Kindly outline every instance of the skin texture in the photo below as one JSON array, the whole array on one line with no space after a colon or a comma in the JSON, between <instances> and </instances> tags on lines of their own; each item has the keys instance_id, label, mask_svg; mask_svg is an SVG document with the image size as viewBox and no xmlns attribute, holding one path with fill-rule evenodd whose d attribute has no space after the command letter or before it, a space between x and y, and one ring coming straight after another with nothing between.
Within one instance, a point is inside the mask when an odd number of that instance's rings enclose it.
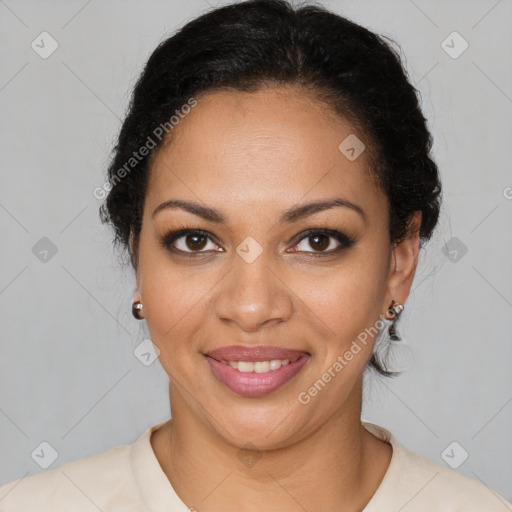
<instances>
[{"instance_id":1,"label":"skin texture","mask_svg":"<svg viewBox=\"0 0 512 512\"><path fill-rule=\"evenodd\" d=\"M303 90L289 86L263 89L253 93L225 91L198 96L199 103L172 132L172 142L155 155L149 180L138 249L137 292L153 343L160 349L160 362L170 378L169 388L173 419L152 434L151 442L157 459L182 501L200 511L301 511L361 510L375 493L389 465L392 449L363 428L360 421L363 373L375 340L370 337L367 344L306 406L296 398L319 378L366 328L370 328L384 315L393 299L403 304L409 293L418 258L420 213L414 216L413 232L399 246L389 244L387 199L368 174L366 153L351 162L337 149L341 141L354 132L364 143L364 136ZM278 346L308 351L312 357L299 373L282 388L265 396L249 398L235 394L213 376L204 354L213 349L233 344ZM293 206L341 197L363 208L365 216L345 207L326 209L292 223L278 224L279 215ZM181 209L163 209L153 217L154 208L171 199L193 201L219 210L228 219L226 224L209 221ZM190 258L173 254L159 242L170 231L184 227L205 230L213 235L213 240L182 237L173 245L185 251L203 251ZM337 253L314 257L342 245L335 238L301 239L304 230L326 228L340 231L355 239L355 243ZM248 264L235 250L250 235L264 250L256 260ZM249 468L237 455L250 442L259 460Z\"/></svg>"}]
</instances>

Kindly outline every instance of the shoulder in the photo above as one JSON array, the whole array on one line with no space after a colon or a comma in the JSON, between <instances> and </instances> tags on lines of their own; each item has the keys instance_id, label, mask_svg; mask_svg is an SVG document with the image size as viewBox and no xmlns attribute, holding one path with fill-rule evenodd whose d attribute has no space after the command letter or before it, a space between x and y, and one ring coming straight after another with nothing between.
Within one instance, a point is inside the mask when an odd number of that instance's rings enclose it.
<instances>
[{"instance_id":1,"label":"shoulder","mask_svg":"<svg viewBox=\"0 0 512 512\"><path fill-rule=\"evenodd\" d=\"M15 480L0 487L0 512L27 512L31 510L59 512L61 511L86 512L102 510L117 511L126 511L137 510L130 506L130 485L132 480L130 460L130 445L122 445L99 454L63 464L56 468ZM112 500L120 502L118 506L112 507ZM131 498L136 498L135 491Z\"/></svg>"},{"instance_id":2,"label":"shoulder","mask_svg":"<svg viewBox=\"0 0 512 512\"><path fill-rule=\"evenodd\" d=\"M479 512L484 510L490 512L503 512L512 511L512 505L495 491L481 482L460 474L453 470L433 462L402 447L403 453L404 475L409 483L410 491L416 492L410 499L422 504L418 510L431 510L434 506L439 511L450 511Z\"/></svg>"},{"instance_id":3,"label":"shoulder","mask_svg":"<svg viewBox=\"0 0 512 512\"><path fill-rule=\"evenodd\" d=\"M479 481L472 479L414 453L403 446L385 429L371 424L365 424L366 428L376 436L390 443L394 449L390 465L384 478L374 497L364 512L382 511L382 505L392 505L405 512L470 512L512 512L512 505L495 491Z\"/></svg>"}]
</instances>

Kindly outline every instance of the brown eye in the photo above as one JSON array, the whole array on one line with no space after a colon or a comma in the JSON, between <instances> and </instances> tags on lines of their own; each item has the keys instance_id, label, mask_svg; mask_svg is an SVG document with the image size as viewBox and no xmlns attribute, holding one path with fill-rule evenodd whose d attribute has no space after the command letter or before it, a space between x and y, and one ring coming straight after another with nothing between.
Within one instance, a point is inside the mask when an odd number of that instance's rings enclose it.
<instances>
[{"instance_id":1,"label":"brown eye","mask_svg":"<svg viewBox=\"0 0 512 512\"><path fill-rule=\"evenodd\" d=\"M319 235L314 235L309 237L308 239L311 247L315 249L315 250L324 251L329 245L329 237L326 235L321 234Z\"/></svg>"},{"instance_id":2,"label":"brown eye","mask_svg":"<svg viewBox=\"0 0 512 512\"><path fill-rule=\"evenodd\" d=\"M352 238L338 231L329 229L317 229L306 232L294 247L292 252L302 252L317 255L327 255L339 252L343 249L353 246L355 242Z\"/></svg>"},{"instance_id":3,"label":"brown eye","mask_svg":"<svg viewBox=\"0 0 512 512\"><path fill-rule=\"evenodd\" d=\"M193 235L187 235L184 237L186 242L185 243L188 248L194 251L203 249L205 247L206 243L207 237L200 235L195 234Z\"/></svg>"},{"instance_id":4,"label":"brown eye","mask_svg":"<svg viewBox=\"0 0 512 512\"><path fill-rule=\"evenodd\" d=\"M182 229L167 234L162 240L161 242L164 247L170 251L177 253L185 253L189 255L193 253L200 253L214 251L218 251L218 246L213 241L211 237L208 233L202 231L186 229Z\"/></svg>"}]
</instances>

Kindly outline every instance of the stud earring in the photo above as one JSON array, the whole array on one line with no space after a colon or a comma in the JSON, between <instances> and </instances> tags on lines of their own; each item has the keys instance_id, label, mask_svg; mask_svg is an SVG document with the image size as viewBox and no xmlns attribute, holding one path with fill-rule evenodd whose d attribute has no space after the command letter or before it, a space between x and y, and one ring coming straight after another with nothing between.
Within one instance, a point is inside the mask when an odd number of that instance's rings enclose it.
<instances>
[{"instance_id":1,"label":"stud earring","mask_svg":"<svg viewBox=\"0 0 512 512\"><path fill-rule=\"evenodd\" d=\"M141 320L144 318L140 317L140 311L142 310L143 306L143 304L139 301L135 301L132 305L132 314L136 320Z\"/></svg>"},{"instance_id":2,"label":"stud earring","mask_svg":"<svg viewBox=\"0 0 512 512\"><path fill-rule=\"evenodd\" d=\"M392 316L392 323L390 324L388 332L391 340L394 341L401 341L400 337L396 330L395 324L403 310L405 306L393 300L390 305L388 309L388 313Z\"/></svg>"}]
</instances>

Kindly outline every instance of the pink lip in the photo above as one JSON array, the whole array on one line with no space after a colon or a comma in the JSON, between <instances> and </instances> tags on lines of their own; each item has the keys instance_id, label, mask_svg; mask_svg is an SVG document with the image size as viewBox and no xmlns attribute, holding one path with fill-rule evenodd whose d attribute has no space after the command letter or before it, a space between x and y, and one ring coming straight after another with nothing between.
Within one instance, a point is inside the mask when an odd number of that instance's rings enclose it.
<instances>
[{"instance_id":1,"label":"pink lip","mask_svg":"<svg viewBox=\"0 0 512 512\"><path fill-rule=\"evenodd\" d=\"M298 373L311 357L309 353L302 351L272 347L254 347L230 346L212 351L205 356L214 376L229 389L237 394L249 397L256 397L263 396L278 389L287 383ZM278 369L263 373L249 372L241 372L220 361L261 361L275 359L291 359L298 357L296 361L283 366Z\"/></svg>"}]
</instances>

